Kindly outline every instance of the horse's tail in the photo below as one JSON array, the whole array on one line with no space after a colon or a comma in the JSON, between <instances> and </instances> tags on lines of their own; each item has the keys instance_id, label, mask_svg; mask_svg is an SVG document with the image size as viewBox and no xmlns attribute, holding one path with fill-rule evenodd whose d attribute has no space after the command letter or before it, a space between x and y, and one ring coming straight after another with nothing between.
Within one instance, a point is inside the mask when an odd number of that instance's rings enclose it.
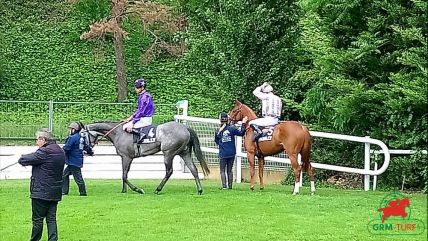
<instances>
[{"instance_id":1,"label":"horse's tail","mask_svg":"<svg viewBox=\"0 0 428 241\"><path fill-rule=\"evenodd\" d=\"M312 143L310 134L308 130L305 126L302 126L302 129L303 127L305 133L304 138L305 138L304 143L301 150L300 155L301 153L302 169L307 172L309 168L310 164L310 159L311 149Z\"/></svg>"},{"instance_id":2,"label":"horse's tail","mask_svg":"<svg viewBox=\"0 0 428 241\"><path fill-rule=\"evenodd\" d=\"M189 128L187 128L190 134L189 149L191 154L193 147L197 158L200 163L201 166L204 174L206 176L210 174L210 171L208 167L204 157L201 150L200 145L199 139L196 132L192 129L188 127Z\"/></svg>"}]
</instances>

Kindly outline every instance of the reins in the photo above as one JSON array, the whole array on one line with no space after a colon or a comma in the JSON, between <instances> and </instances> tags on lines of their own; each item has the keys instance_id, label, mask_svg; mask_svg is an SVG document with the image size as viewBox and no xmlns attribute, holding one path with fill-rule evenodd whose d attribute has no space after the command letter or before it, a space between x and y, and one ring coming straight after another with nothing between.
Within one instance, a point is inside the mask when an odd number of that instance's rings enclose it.
<instances>
[{"instance_id":1,"label":"reins","mask_svg":"<svg viewBox=\"0 0 428 241\"><path fill-rule=\"evenodd\" d=\"M120 123L115 126L111 129L105 134L100 138L95 141L94 144L95 145L97 145L99 141L106 137L107 136L118 127L124 123L124 121L121 121Z\"/></svg>"}]
</instances>

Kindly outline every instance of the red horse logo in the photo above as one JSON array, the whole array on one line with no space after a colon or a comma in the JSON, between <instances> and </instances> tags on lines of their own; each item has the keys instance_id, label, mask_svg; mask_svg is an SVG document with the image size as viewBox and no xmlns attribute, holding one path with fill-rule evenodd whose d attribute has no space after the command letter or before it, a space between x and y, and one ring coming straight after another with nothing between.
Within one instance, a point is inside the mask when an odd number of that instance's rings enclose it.
<instances>
[{"instance_id":1,"label":"red horse logo","mask_svg":"<svg viewBox=\"0 0 428 241\"><path fill-rule=\"evenodd\" d=\"M410 206L410 202L408 197L401 199L396 199L388 202L388 206L383 207L378 209L378 212L383 212L382 219L382 223L384 223L384 220L392 216L400 216L403 218L407 216L408 215L405 209L405 208Z\"/></svg>"}]
</instances>

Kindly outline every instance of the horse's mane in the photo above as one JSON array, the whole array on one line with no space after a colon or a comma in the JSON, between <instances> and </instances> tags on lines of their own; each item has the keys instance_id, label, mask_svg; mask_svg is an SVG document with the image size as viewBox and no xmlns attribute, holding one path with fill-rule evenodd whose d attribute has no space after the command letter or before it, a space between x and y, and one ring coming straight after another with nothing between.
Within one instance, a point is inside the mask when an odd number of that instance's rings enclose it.
<instances>
[{"instance_id":1,"label":"horse's mane","mask_svg":"<svg viewBox=\"0 0 428 241\"><path fill-rule=\"evenodd\" d=\"M237 99L235 103L238 103L242 105L243 106L244 106L251 112L256 116L257 116L257 115L251 107L250 107L246 104L238 100Z\"/></svg>"}]
</instances>

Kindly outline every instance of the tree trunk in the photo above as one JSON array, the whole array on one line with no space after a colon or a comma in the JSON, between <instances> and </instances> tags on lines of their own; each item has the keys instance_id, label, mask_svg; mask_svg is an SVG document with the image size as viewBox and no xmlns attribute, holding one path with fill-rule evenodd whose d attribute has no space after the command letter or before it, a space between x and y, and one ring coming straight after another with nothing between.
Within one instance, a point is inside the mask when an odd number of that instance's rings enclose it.
<instances>
[{"instance_id":1,"label":"tree trunk","mask_svg":"<svg viewBox=\"0 0 428 241\"><path fill-rule=\"evenodd\" d=\"M122 19L121 15L125 9L126 1L122 2L124 0L112 0L112 6L113 16L115 20L114 43L115 47L116 67L117 89L117 94L118 92L117 98L118 102L123 102L127 95L127 82L125 66L124 48L123 44L122 25Z\"/></svg>"},{"instance_id":2,"label":"tree trunk","mask_svg":"<svg viewBox=\"0 0 428 241\"><path fill-rule=\"evenodd\" d=\"M123 45L123 37L121 33L116 32L114 35L115 53L116 61L116 65L117 91L118 91L117 100L122 103L125 99L127 95L127 81L125 69L125 63Z\"/></svg>"}]
</instances>

